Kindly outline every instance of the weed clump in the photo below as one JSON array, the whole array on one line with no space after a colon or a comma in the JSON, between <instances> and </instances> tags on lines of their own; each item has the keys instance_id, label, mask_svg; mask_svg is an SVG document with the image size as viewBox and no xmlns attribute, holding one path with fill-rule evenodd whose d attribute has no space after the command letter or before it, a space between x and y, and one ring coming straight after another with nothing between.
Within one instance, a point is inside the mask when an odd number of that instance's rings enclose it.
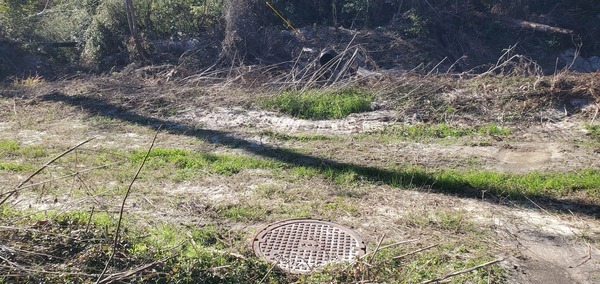
<instances>
[{"instance_id":1,"label":"weed clump","mask_svg":"<svg viewBox=\"0 0 600 284\"><path fill-rule=\"evenodd\" d=\"M303 92L285 92L263 103L263 107L279 111L298 118L318 120L321 119L337 119L345 117L353 113L365 112L371 110L371 104L373 100L373 96L369 94L365 94L355 89L344 89L335 91L311 90Z\"/></svg>"}]
</instances>

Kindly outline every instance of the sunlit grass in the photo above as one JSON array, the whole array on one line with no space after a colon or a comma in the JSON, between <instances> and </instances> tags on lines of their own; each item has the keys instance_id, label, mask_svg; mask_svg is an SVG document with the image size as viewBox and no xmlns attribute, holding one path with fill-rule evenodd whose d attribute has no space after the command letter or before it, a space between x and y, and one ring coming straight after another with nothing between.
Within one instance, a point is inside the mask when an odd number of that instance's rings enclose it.
<instances>
[{"instance_id":1,"label":"sunlit grass","mask_svg":"<svg viewBox=\"0 0 600 284\"><path fill-rule=\"evenodd\" d=\"M233 175L245 169L276 169L284 166L284 164L279 162L263 159L248 156L221 154L197 153L182 149L173 149L155 148L150 153L147 166L151 169L158 169L169 164L180 170L203 170L206 172L225 175ZM145 155L145 151L136 151L131 155L132 163L139 163Z\"/></svg>"},{"instance_id":2,"label":"sunlit grass","mask_svg":"<svg viewBox=\"0 0 600 284\"><path fill-rule=\"evenodd\" d=\"M405 141L418 141L430 139L455 138L477 136L505 136L510 134L511 130L508 128L501 127L496 124L486 124L478 126L454 126L444 123L437 124L419 124L411 125L407 124L391 126L381 131L371 134L356 135L357 138L368 139L394 140Z\"/></svg>"},{"instance_id":3,"label":"sunlit grass","mask_svg":"<svg viewBox=\"0 0 600 284\"><path fill-rule=\"evenodd\" d=\"M301 93L297 92L285 92L273 98L263 102L263 107L270 109L277 110L295 117L306 119L336 119L345 117L353 113L364 112L370 110L373 99L372 95L366 93L355 89L345 89L336 91L314 90L309 90Z\"/></svg>"}]
</instances>

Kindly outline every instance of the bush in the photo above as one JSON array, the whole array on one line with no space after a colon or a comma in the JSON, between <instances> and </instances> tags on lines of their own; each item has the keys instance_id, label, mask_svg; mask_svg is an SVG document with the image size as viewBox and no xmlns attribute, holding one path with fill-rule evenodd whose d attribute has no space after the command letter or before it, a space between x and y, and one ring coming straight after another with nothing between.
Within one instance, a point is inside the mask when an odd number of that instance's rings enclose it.
<instances>
[{"instance_id":1,"label":"bush","mask_svg":"<svg viewBox=\"0 0 600 284\"><path fill-rule=\"evenodd\" d=\"M125 50L125 43L128 33L128 26L125 8L121 1L115 0L109 0L104 2L96 8L97 13L93 18L91 23L85 34L85 44L82 56L85 62L94 64L98 63L103 59L108 56L119 52Z\"/></svg>"}]
</instances>

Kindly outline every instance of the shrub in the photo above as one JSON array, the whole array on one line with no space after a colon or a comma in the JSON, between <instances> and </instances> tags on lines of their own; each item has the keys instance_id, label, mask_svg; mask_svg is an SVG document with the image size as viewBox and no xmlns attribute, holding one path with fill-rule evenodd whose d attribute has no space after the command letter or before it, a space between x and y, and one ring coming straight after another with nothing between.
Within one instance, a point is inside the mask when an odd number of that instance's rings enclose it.
<instances>
[{"instance_id":1,"label":"shrub","mask_svg":"<svg viewBox=\"0 0 600 284\"><path fill-rule=\"evenodd\" d=\"M128 28L127 19L124 6L121 1L109 0L104 2L96 8L97 13L93 18L91 23L85 34L85 45L82 56L85 62L90 63L97 63L105 57L125 49L125 40L128 34Z\"/></svg>"}]
</instances>

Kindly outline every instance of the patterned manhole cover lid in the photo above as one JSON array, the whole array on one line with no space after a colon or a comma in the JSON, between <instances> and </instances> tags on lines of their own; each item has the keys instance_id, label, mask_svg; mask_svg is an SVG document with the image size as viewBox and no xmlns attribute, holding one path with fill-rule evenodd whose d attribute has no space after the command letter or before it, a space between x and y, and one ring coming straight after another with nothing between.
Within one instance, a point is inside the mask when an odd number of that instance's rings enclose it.
<instances>
[{"instance_id":1,"label":"patterned manhole cover lid","mask_svg":"<svg viewBox=\"0 0 600 284\"><path fill-rule=\"evenodd\" d=\"M259 232L253 240L253 250L258 256L275 263L281 268L293 273L305 273L334 262L345 262L355 260L357 256L363 255L366 249L365 245L358 234L343 226L330 222L308 219L293 219L274 223Z\"/></svg>"}]
</instances>

